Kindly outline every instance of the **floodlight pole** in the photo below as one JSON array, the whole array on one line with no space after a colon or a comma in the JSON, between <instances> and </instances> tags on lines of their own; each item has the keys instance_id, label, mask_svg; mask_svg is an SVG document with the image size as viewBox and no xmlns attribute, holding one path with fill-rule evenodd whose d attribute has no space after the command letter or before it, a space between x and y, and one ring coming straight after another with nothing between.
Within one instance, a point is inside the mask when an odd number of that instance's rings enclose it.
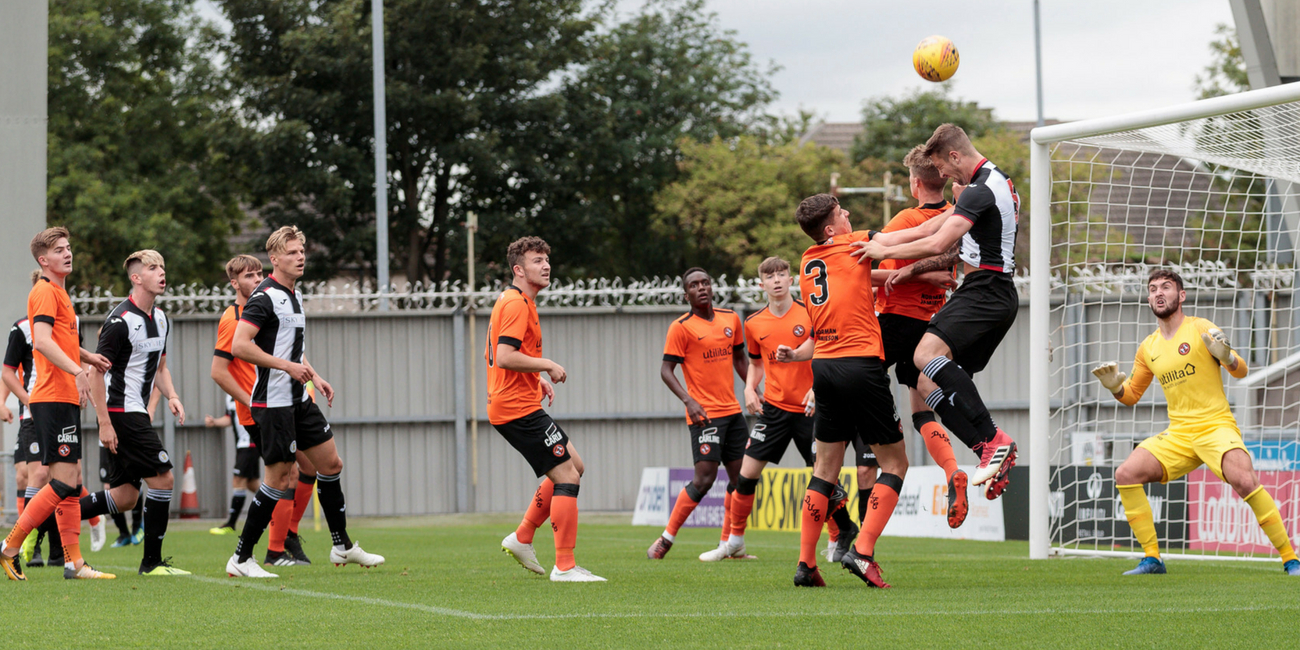
<instances>
[{"instance_id":1,"label":"floodlight pole","mask_svg":"<svg viewBox=\"0 0 1300 650\"><path fill-rule=\"evenodd\" d=\"M382 0L371 0L372 14L372 35L375 153L376 259L377 279L379 294L378 307L379 311L389 311L389 228L387 195L386 134L386 101L384 58L384 29Z\"/></svg>"},{"instance_id":2,"label":"floodlight pole","mask_svg":"<svg viewBox=\"0 0 1300 650\"><path fill-rule=\"evenodd\" d=\"M1039 0L1034 0L1033 5L1034 31L1035 56L1036 72L1037 117L1036 126L1044 126L1044 120L1041 47L1041 28Z\"/></svg>"}]
</instances>

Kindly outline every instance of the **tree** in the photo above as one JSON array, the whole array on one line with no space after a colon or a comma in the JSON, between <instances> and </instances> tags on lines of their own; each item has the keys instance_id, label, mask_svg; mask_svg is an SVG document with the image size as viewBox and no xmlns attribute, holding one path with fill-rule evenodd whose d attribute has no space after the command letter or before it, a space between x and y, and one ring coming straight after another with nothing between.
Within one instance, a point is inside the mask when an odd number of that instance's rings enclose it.
<instances>
[{"instance_id":1,"label":"tree","mask_svg":"<svg viewBox=\"0 0 1300 650\"><path fill-rule=\"evenodd\" d=\"M950 98L950 85L944 84L933 90L916 90L900 97L880 97L868 100L863 110L863 132L856 137L851 152L851 159L857 163L867 158L886 161L901 171L903 157L915 146L926 142L938 126L945 123L954 123L963 128L973 140L999 128L993 117L991 109L982 109L975 103Z\"/></svg>"},{"instance_id":2,"label":"tree","mask_svg":"<svg viewBox=\"0 0 1300 650\"><path fill-rule=\"evenodd\" d=\"M47 223L70 228L76 257L73 285L84 287L101 286L122 293L128 288L121 262L134 250L156 248L167 258L170 283L219 282L228 253L227 239L244 224L232 160L220 154L221 145L239 129L226 107L229 95L212 66L211 29L196 19L191 0L150 1L146 0L60 0L49 5Z\"/></svg>"},{"instance_id":3,"label":"tree","mask_svg":"<svg viewBox=\"0 0 1300 650\"><path fill-rule=\"evenodd\" d=\"M715 274L755 276L758 264L769 255L781 256L795 266L810 242L794 220L795 208L804 197L826 190L825 183L831 172L846 170L847 162L840 151L821 146L794 142L766 143L756 136L748 135L728 140L716 137L707 143L685 138L680 144L683 158L680 178L660 191L655 201L654 231L672 244L674 270L698 265Z\"/></svg>"},{"instance_id":4,"label":"tree","mask_svg":"<svg viewBox=\"0 0 1300 650\"><path fill-rule=\"evenodd\" d=\"M477 209L486 222L529 207L532 141L559 117L560 102L542 87L576 61L583 50L582 36L595 26L592 18L583 14L581 0L485 0L462 3L391 0L384 3L388 162L391 242L408 280L442 279L449 274L449 253L464 214ZM254 203L270 226L297 222L314 244L315 274L335 275L341 267L374 268L374 154L370 2L363 0L220 0L232 27L226 50L246 120L259 127L239 147L253 162L250 176Z\"/></svg>"},{"instance_id":5,"label":"tree","mask_svg":"<svg viewBox=\"0 0 1300 650\"><path fill-rule=\"evenodd\" d=\"M1232 94L1250 89L1245 60L1234 27L1227 24L1217 24L1215 33L1218 38L1210 43L1212 61L1195 80L1195 88L1200 99Z\"/></svg>"}]
</instances>

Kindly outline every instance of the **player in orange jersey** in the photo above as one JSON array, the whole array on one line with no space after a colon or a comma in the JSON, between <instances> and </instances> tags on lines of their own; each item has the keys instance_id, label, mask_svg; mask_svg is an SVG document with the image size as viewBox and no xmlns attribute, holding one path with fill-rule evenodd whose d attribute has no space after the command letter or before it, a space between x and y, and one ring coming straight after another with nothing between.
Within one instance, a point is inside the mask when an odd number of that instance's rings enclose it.
<instances>
[{"instance_id":1,"label":"player in orange jersey","mask_svg":"<svg viewBox=\"0 0 1300 650\"><path fill-rule=\"evenodd\" d=\"M818 451L813 473L803 503L800 556L794 579L795 586L825 586L816 564L816 543L826 519L847 443L859 437L872 447L882 472L875 485L859 536L840 564L872 587L888 587L874 558L875 543L895 507L908 466L901 428L882 361L884 353L872 295L873 276L869 265L859 265L851 254L853 242L870 239L877 232L853 232L847 212L832 195L818 194L802 201L795 214L800 227L817 243L805 251L800 267L801 290L813 326L814 338L796 348L779 346L777 361L801 361L811 358L816 397L815 428Z\"/></svg>"},{"instance_id":2,"label":"player in orange jersey","mask_svg":"<svg viewBox=\"0 0 1300 650\"><path fill-rule=\"evenodd\" d=\"M734 390L733 371L743 379L747 376L749 362L744 354L744 341L741 321L735 311L713 307L712 278L701 268L691 268L682 275L682 283L691 311L672 323L668 330L660 378L685 405L695 471L694 478L680 492L664 532L648 548L647 557L661 560L669 550L679 529L713 485L720 464L725 465L729 479L720 546L730 540L730 523L727 518L740 473L745 444L748 437L747 426ZM678 365L682 366L686 388L678 380L674 371Z\"/></svg>"},{"instance_id":3,"label":"player in orange jersey","mask_svg":"<svg viewBox=\"0 0 1300 650\"><path fill-rule=\"evenodd\" d=\"M519 527L502 540L502 549L527 569L545 576L532 544L534 532L550 517L555 535L555 564L550 574L551 582L602 582L606 580L577 565L574 556L578 523L577 495L584 466L569 437L540 405L544 398L550 406L555 398L554 383L565 383L568 374L561 365L543 357L541 329L535 301L537 293L550 284L549 245L539 237L523 237L509 245L506 261L512 272L512 283L500 294L492 310L485 350L487 366L488 398L487 409L490 423L528 462L538 478L544 476Z\"/></svg>"},{"instance_id":4,"label":"player in orange jersey","mask_svg":"<svg viewBox=\"0 0 1300 650\"><path fill-rule=\"evenodd\" d=\"M107 359L80 348L79 322L65 287L66 278L72 271L73 254L68 231L60 226L37 233L31 243L31 253L41 267L42 277L33 287L28 300L28 319L32 326L34 361L37 382L31 393L29 402L43 454L37 477L29 476L29 485L47 482L28 503L13 530L0 546L0 566L11 580L26 580L16 559L20 546L30 531L52 514L56 519L64 552L64 577L68 579L88 579L115 578L113 574L99 572L87 565L81 556L79 540L81 513L81 421L80 406L91 399L88 371L82 360L103 372L109 368Z\"/></svg>"},{"instance_id":5,"label":"player in orange jersey","mask_svg":"<svg viewBox=\"0 0 1300 650\"><path fill-rule=\"evenodd\" d=\"M934 412L925 400L927 394L918 389L919 371L913 361L918 346L929 328L931 319L945 303L947 286L912 281L918 277L937 272L955 287L954 265L958 262L958 246L954 246L946 254L921 260L889 259L881 261L873 277L884 272L887 279L885 285L877 290L876 306L885 352L885 368L893 367L898 383L908 386L913 425L922 438L932 458L944 469L948 484L947 518L951 529L963 524L969 510L966 473L958 468L947 433L936 421ZM882 232L888 233L916 227L952 208L943 196L944 180L920 145L907 154L903 162L908 168L911 193L920 203L919 207L904 209L891 219ZM967 445L973 447L979 440L977 431L944 400L935 404L944 411L944 420Z\"/></svg>"}]
</instances>

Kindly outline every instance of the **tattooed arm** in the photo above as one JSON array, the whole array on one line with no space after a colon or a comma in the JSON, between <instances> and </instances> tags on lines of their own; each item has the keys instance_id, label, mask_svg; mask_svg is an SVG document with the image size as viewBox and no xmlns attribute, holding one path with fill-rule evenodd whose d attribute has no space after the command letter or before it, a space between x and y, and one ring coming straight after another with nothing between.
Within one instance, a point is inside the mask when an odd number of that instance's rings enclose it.
<instances>
[{"instance_id":1,"label":"tattooed arm","mask_svg":"<svg viewBox=\"0 0 1300 650\"><path fill-rule=\"evenodd\" d=\"M899 284L915 281L923 281L942 286L951 286L953 282L951 269L959 260L960 241L955 244L944 254L920 260L893 272L885 284L885 292L890 293Z\"/></svg>"}]
</instances>

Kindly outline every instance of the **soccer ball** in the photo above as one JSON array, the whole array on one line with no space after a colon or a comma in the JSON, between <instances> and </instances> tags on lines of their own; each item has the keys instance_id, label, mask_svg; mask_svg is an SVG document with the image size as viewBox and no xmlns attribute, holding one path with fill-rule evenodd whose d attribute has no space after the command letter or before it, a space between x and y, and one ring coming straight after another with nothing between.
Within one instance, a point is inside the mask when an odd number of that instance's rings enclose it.
<instances>
[{"instance_id":1,"label":"soccer ball","mask_svg":"<svg viewBox=\"0 0 1300 650\"><path fill-rule=\"evenodd\" d=\"M952 77L959 65L959 54L954 44L948 38L941 36L931 36L922 40L915 48L913 56L913 64L917 73L926 80L933 82L940 82L945 81Z\"/></svg>"}]
</instances>

